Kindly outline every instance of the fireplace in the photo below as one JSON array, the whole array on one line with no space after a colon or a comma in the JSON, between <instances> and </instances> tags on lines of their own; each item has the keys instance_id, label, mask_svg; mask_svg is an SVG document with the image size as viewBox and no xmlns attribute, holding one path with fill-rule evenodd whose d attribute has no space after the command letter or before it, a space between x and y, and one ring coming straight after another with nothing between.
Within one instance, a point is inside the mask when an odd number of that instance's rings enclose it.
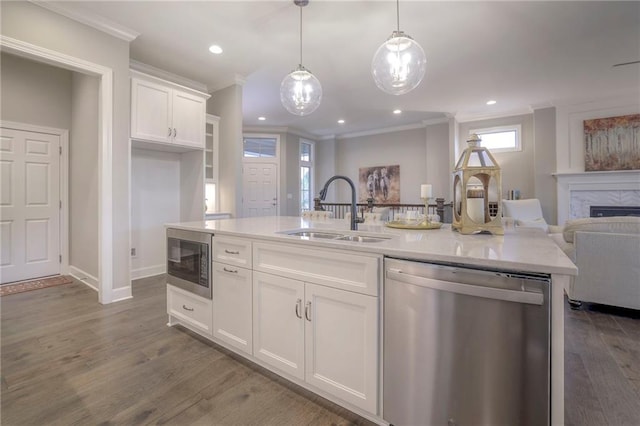
<instances>
[{"instance_id":1,"label":"fireplace","mask_svg":"<svg viewBox=\"0 0 640 426\"><path fill-rule=\"evenodd\" d=\"M598 172L560 173L554 174L557 180L558 224L563 224L568 220L595 216L591 211L591 207L609 207L632 209L635 215L640 215L637 210L640 205L640 171L618 171L614 172ZM618 211L614 212L609 210L607 215L629 215Z\"/></svg>"},{"instance_id":2,"label":"fireplace","mask_svg":"<svg viewBox=\"0 0 640 426\"><path fill-rule=\"evenodd\" d=\"M640 206L590 206L590 217L601 217L624 216L640 216Z\"/></svg>"}]
</instances>

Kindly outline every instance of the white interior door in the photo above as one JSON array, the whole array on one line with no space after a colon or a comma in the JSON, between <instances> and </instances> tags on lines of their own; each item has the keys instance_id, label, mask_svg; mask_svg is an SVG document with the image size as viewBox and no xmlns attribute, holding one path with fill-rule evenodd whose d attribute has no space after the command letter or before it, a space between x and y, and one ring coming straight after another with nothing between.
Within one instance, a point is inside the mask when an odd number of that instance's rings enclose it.
<instances>
[{"instance_id":1,"label":"white interior door","mask_svg":"<svg viewBox=\"0 0 640 426\"><path fill-rule=\"evenodd\" d=\"M272 163L252 162L245 162L243 166L243 217L273 216L277 214L277 165Z\"/></svg>"},{"instance_id":2,"label":"white interior door","mask_svg":"<svg viewBox=\"0 0 640 426\"><path fill-rule=\"evenodd\" d=\"M1 178L0 191L0 283L5 283L58 274L60 273L60 152L60 136L5 128L0 128L0 174Z\"/></svg>"}]
</instances>

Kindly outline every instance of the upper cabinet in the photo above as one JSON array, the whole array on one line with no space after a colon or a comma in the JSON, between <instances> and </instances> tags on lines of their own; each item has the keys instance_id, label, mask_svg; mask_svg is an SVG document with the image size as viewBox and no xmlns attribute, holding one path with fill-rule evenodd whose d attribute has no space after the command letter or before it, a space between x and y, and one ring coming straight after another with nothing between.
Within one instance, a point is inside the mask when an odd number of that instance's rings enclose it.
<instances>
[{"instance_id":1,"label":"upper cabinet","mask_svg":"<svg viewBox=\"0 0 640 426\"><path fill-rule=\"evenodd\" d=\"M156 142L190 148L205 149L206 101L210 95L137 72L132 72L131 87L131 138L138 140Z\"/></svg>"}]
</instances>

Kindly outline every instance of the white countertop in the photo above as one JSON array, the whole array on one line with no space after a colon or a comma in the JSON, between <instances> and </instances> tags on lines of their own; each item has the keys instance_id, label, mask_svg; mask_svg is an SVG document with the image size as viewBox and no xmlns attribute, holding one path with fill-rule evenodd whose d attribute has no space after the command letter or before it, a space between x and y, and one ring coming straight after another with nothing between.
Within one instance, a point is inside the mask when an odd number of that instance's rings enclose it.
<instances>
[{"instance_id":1,"label":"white countertop","mask_svg":"<svg viewBox=\"0 0 640 426\"><path fill-rule=\"evenodd\" d=\"M313 221L297 217L273 216L256 218L225 219L167 224L166 227L274 241L296 243L309 247L323 247L373 253L409 259L452 263L516 271L571 275L577 275L577 268L547 234L538 229L518 230L506 230L504 237L485 234L463 235L451 230L450 225L444 225L440 230L406 230L389 228L382 225L367 225L359 224L358 232L372 235L383 234L392 238L376 243L362 243L321 239L303 240L299 237L286 235L280 232L306 228L321 230L338 230L345 233L350 233L347 220L333 219Z\"/></svg>"}]
</instances>

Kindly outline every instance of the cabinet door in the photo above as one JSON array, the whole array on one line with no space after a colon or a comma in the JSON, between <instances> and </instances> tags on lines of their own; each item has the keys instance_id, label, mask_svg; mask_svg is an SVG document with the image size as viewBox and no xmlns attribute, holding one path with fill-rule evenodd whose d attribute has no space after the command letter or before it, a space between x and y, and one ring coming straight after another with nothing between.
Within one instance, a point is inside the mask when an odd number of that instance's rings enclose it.
<instances>
[{"instance_id":1,"label":"cabinet door","mask_svg":"<svg viewBox=\"0 0 640 426\"><path fill-rule=\"evenodd\" d=\"M253 282L253 288L254 356L264 362L300 379L304 379L304 305L304 283L294 280L254 271Z\"/></svg>"},{"instance_id":2,"label":"cabinet door","mask_svg":"<svg viewBox=\"0 0 640 426\"><path fill-rule=\"evenodd\" d=\"M179 320L184 324L202 332L211 336L212 326L212 309L211 300L203 298L187 291L168 285L167 286L167 312L170 316Z\"/></svg>"},{"instance_id":3,"label":"cabinet door","mask_svg":"<svg viewBox=\"0 0 640 426\"><path fill-rule=\"evenodd\" d=\"M220 263L214 262L213 289L213 336L247 353L252 354L252 270Z\"/></svg>"},{"instance_id":4,"label":"cabinet door","mask_svg":"<svg viewBox=\"0 0 640 426\"><path fill-rule=\"evenodd\" d=\"M170 143L172 140L172 126L171 122L172 94L172 90L164 86L142 80L132 79L131 96L132 96L131 115L131 138L138 139Z\"/></svg>"},{"instance_id":5,"label":"cabinet door","mask_svg":"<svg viewBox=\"0 0 640 426\"><path fill-rule=\"evenodd\" d=\"M204 148L205 140L205 131L206 109L205 100L200 97L176 90L173 90L173 122L174 136L173 140L175 144Z\"/></svg>"},{"instance_id":6,"label":"cabinet door","mask_svg":"<svg viewBox=\"0 0 640 426\"><path fill-rule=\"evenodd\" d=\"M377 414L378 354L378 301L376 297L305 283L305 353L306 372L305 378L308 383L371 413Z\"/></svg>"}]
</instances>

